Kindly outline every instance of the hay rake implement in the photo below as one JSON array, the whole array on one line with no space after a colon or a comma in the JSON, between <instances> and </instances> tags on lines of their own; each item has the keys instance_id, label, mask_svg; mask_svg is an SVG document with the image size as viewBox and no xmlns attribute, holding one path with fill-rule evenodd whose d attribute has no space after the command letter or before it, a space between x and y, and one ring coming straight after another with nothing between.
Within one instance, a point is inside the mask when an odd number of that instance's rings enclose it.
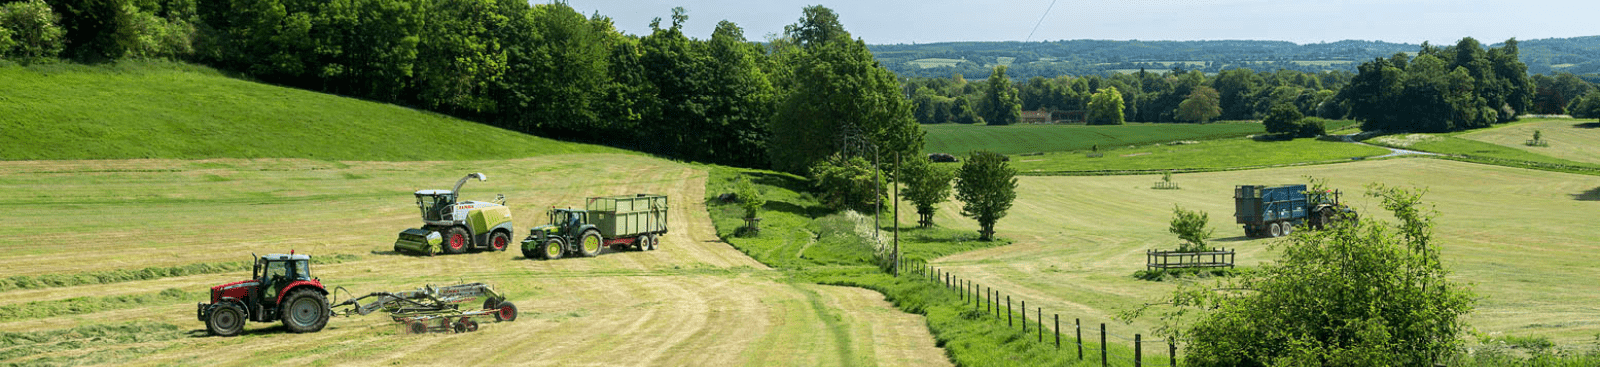
<instances>
[{"instance_id":1,"label":"hay rake implement","mask_svg":"<svg viewBox=\"0 0 1600 367\"><path fill-rule=\"evenodd\" d=\"M513 321L517 318L517 308L491 286L483 283L469 283L441 287L425 286L416 290L399 292L375 292L338 303L332 306L342 316L365 315L380 311L387 312L394 321L403 324L409 333L448 332L458 333L476 331L479 325L474 318L493 317L496 322ZM482 307L463 309L462 305L478 299L483 299ZM348 297L349 292L340 287L335 292L343 290Z\"/></svg>"}]
</instances>

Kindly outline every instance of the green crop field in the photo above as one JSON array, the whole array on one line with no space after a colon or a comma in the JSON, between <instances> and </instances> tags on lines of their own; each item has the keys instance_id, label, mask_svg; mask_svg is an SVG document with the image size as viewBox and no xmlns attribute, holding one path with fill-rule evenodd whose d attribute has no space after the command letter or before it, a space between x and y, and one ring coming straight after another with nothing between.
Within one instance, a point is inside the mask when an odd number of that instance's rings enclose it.
<instances>
[{"instance_id":1,"label":"green crop field","mask_svg":"<svg viewBox=\"0 0 1600 367\"><path fill-rule=\"evenodd\" d=\"M1096 146L1103 149L1119 146L1148 144L1190 140L1205 140L1244 136L1263 133L1265 128L1259 123L1244 122L1229 122L1208 124L1157 124L1137 123L1122 125L1097 126L1085 125L1020 125L998 126L950 124L922 125L927 134L924 148L925 152L940 152L961 155L978 150L988 150L1003 154L1088 150Z\"/></svg>"},{"instance_id":2,"label":"green crop field","mask_svg":"<svg viewBox=\"0 0 1600 367\"><path fill-rule=\"evenodd\" d=\"M1487 335L1548 336L1562 345L1587 348L1600 333L1600 315L1593 313L1593 305L1600 304L1600 286L1589 280L1599 278L1600 228L1580 223L1600 210L1600 177L1557 173L1434 159L1414 158L1299 167L1173 175L1181 190L1151 190L1159 175L1051 177L1022 177L1016 203L998 225L998 235L1016 240L1014 245L947 256L934 263L959 276L1001 289L1044 307L1081 317L1103 320L1174 290L1174 282L1137 281L1131 274L1143 268L1144 250L1173 248L1180 241L1167 231L1173 205L1209 212L1213 246L1239 250L1238 261L1246 267L1274 259L1270 239L1246 239L1232 217L1233 185L1303 183L1307 175L1325 178L1368 218L1390 219L1373 199L1362 196L1363 184L1374 183L1427 188L1426 201L1438 209L1436 236L1456 279L1472 284L1482 298L1469 319L1474 329ZM935 220L951 228L976 228L976 224L959 214L957 205L946 205ZM1150 330L1156 320L1138 320L1123 330Z\"/></svg>"},{"instance_id":3,"label":"green crop field","mask_svg":"<svg viewBox=\"0 0 1600 367\"><path fill-rule=\"evenodd\" d=\"M624 151L596 146L564 143L521 134L414 109L232 79L207 68L174 63L129 61L105 66L66 64L0 67L0 160L56 159L217 158L304 158L324 160L448 160L518 158L552 154Z\"/></svg>"}]
</instances>

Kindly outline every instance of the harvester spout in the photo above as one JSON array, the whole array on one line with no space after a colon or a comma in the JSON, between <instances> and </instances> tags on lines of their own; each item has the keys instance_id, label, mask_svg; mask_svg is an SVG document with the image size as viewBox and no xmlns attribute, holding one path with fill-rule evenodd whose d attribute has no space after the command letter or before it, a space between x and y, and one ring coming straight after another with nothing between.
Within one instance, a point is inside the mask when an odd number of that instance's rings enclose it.
<instances>
[{"instance_id":1,"label":"harvester spout","mask_svg":"<svg viewBox=\"0 0 1600 367\"><path fill-rule=\"evenodd\" d=\"M456 195L457 199L461 197L460 193L460 189L468 180L472 178L476 178L481 181L479 182L486 181L486 176L482 173L473 173L464 177L457 182L453 188L451 192Z\"/></svg>"}]
</instances>

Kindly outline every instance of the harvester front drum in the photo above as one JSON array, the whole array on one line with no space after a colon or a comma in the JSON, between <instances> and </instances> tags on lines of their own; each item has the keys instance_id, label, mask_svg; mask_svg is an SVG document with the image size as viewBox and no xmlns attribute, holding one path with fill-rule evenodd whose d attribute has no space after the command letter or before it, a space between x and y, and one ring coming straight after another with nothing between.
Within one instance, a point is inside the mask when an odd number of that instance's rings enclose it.
<instances>
[{"instance_id":1,"label":"harvester front drum","mask_svg":"<svg viewBox=\"0 0 1600 367\"><path fill-rule=\"evenodd\" d=\"M464 253L470 245L470 235L466 229L462 227L451 227L446 234L444 252L451 254L457 254Z\"/></svg>"},{"instance_id":2,"label":"harvester front drum","mask_svg":"<svg viewBox=\"0 0 1600 367\"><path fill-rule=\"evenodd\" d=\"M602 238L599 232L595 230L589 230L584 232L580 240L582 256L587 257L594 257L599 255L602 249Z\"/></svg>"}]
</instances>

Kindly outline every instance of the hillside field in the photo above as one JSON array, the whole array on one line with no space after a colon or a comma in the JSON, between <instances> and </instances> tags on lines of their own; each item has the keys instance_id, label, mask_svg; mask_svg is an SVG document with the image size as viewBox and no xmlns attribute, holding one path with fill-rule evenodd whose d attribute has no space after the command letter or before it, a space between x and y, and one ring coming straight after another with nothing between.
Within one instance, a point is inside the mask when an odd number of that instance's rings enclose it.
<instances>
[{"instance_id":1,"label":"hillside field","mask_svg":"<svg viewBox=\"0 0 1600 367\"><path fill-rule=\"evenodd\" d=\"M0 364L233 365L347 365L440 364L599 365L928 366L950 365L918 316L900 312L872 290L794 282L718 240L703 203L706 168L631 155L589 154L492 161L426 162L329 162L293 159L42 161L0 162L0 188L13 198L0 204L6 211L31 213L0 228L0 265L7 277L84 274L101 271L249 260L250 254L298 252L338 262L313 266L312 275L357 294L477 281L489 282L508 294L522 314L514 323L486 323L481 331L463 334L404 335L386 316L335 317L324 331L312 334L286 334L278 324L247 324L245 336L230 338L207 337L192 304L205 300L207 287L248 277L246 270L100 284L0 290ZM416 258L389 250L399 230L420 225L412 190L447 188L466 172L486 172L489 181L468 183L462 190L465 198L484 199L505 193L520 237L552 206L581 205L583 197L641 192L666 194L671 197L670 232L656 252L603 252L599 257L541 261L524 259L516 250ZM82 312L53 305L101 305ZM104 333L93 340L58 336Z\"/></svg>"},{"instance_id":2,"label":"hillside field","mask_svg":"<svg viewBox=\"0 0 1600 367\"><path fill-rule=\"evenodd\" d=\"M127 61L106 65L53 64L0 67L0 160L280 158L399 161L522 158L542 155L596 152L619 153L623 150L549 140L414 109L234 79L206 67L156 61Z\"/></svg>"},{"instance_id":3,"label":"hillside field","mask_svg":"<svg viewBox=\"0 0 1600 367\"><path fill-rule=\"evenodd\" d=\"M1459 138L1494 144L1527 152L1565 160L1600 165L1600 123L1589 119L1578 120L1572 119L1534 119L1526 122L1515 123L1503 126L1460 134ZM1549 143L1549 146L1527 146L1526 141L1531 140L1535 129L1541 133L1541 139Z\"/></svg>"},{"instance_id":4,"label":"hillside field","mask_svg":"<svg viewBox=\"0 0 1600 367\"><path fill-rule=\"evenodd\" d=\"M1431 159L1409 158L1311 166L1173 175L1182 190L1151 190L1159 175L1052 177L1021 177L1016 203L997 227L998 235L1017 241L1014 245L947 256L934 263L960 277L993 286L1051 310L1095 320L1112 320L1119 312L1153 300L1174 289L1174 282L1151 282L1134 279L1131 274L1143 268L1144 250L1175 248L1179 240L1167 231L1174 204L1209 213L1213 246L1239 250L1238 260L1244 267L1272 260L1276 255L1269 249L1274 239L1246 239L1233 218L1233 185L1303 183L1305 175L1324 178L1366 217L1391 220L1374 199L1361 195L1367 183L1427 189L1424 200L1438 210L1435 233L1456 280L1471 284L1481 298L1477 310L1467 318L1473 328L1488 335L1547 336L1563 346L1590 345L1600 333L1600 317L1593 311L1600 302L1600 286L1587 280L1600 278L1600 270L1593 266L1600 257L1600 228L1578 223L1600 210L1600 177L1549 172ZM945 204L935 221L952 228L977 228L974 222L958 214L958 204ZM1142 319L1123 327L1128 332L1153 329L1156 320Z\"/></svg>"}]
</instances>

